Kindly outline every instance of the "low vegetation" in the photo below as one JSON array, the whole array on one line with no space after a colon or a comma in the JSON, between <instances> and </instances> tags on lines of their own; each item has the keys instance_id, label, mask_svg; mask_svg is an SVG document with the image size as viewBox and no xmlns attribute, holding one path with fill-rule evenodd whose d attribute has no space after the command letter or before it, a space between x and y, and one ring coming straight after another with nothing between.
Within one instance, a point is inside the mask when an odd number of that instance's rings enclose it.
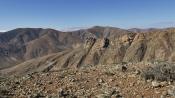
<instances>
[{"instance_id":1,"label":"low vegetation","mask_svg":"<svg viewBox=\"0 0 175 98\"><path fill-rule=\"evenodd\" d=\"M165 63L165 62L163 63L159 63L152 67L148 67L148 68L142 70L142 72L141 76L146 80L150 80L165 81L174 81L175 79L175 64Z\"/></svg>"}]
</instances>

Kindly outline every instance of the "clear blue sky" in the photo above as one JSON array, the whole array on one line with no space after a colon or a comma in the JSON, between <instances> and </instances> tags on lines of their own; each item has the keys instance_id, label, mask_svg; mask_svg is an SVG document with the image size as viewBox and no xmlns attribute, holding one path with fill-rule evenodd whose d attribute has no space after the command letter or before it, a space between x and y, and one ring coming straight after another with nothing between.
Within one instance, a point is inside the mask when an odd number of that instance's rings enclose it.
<instances>
[{"instance_id":1,"label":"clear blue sky","mask_svg":"<svg viewBox=\"0 0 175 98\"><path fill-rule=\"evenodd\" d=\"M113 26L123 28L141 27L145 28L153 26L161 27L174 25L175 19L175 0L0 0L0 30L7 30L20 27L35 27L35 28L39 27L59 29L69 28L76 27L85 27L97 25L108 26Z\"/></svg>"}]
</instances>

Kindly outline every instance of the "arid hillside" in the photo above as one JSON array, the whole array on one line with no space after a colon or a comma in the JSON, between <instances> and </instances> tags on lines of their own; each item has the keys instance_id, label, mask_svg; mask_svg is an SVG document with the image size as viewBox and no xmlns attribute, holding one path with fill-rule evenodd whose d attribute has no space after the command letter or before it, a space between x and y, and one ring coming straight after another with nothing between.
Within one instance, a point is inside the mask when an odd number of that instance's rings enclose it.
<instances>
[{"instance_id":1,"label":"arid hillside","mask_svg":"<svg viewBox=\"0 0 175 98\"><path fill-rule=\"evenodd\" d=\"M9 52L7 56L2 55L1 64L5 63L4 66L1 66L2 68L7 64L14 62L12 66L1 71L2 74L7 74L5 73L11 74L15 73L18 74L39 71L43 71L58 70L62 68L78 68L84 66L88 66L102 64L115 64L125 62L133 62L131 63L140 62L145 62L164 61L175 62L175 28L159 29L151 29L146 32L141 32L137 33L117 28L109 27L101 27L97 26L95 27L84 30L80 30L71 32L60 32L55 30L49 29L19 29L12 31L7 32L0 35L1 40L1 48L5 49Z\"/></svg>"},{"instance_id":2,"label":"arid hillside","mask_svg":"<svg viewBox=\"0 0 175 98\"><path fill-rule=\"evenodd\" d=\"M0 60L1 65L0 76L0 97L11 98L78 98L85 97L90 98L161 98L174 98L175 94L175 88L174 84L175 76L175 28L159 29L150 29L146 30L138 29L127 30L111 27L104 27L96 26L91 28L69 32L63 32L51 29L38 29L26 28L14 30L0 34L0 47L1 51Z\"/></svg>"},{"instance_id":3,"label":"arid hillside","mask_svg":"<svg viewBox=\"0 0 175 98\"><path fill-rule=\"evenodd\" d=\"M21 28L2 33L1 35L0 33L0 65L1 63L0 67L1 69L16 65L28 60L44 56L48 55L52 53L55 53L67 50L68 49L73 49L78 47L84 43L86 38L94 37L98 38L102 38L105 34L104 33L104 29L106 28L100 27L95 27L85 30L81 30L70 32L63 32L51 29L33 28ZM117 28L113 28L113 32L118 32L118 30Z\"/></svg>"},{"instance_id":4,"label":"arid hillside","mask_svg":"<svg viewBox=\"0 0 175 98\"><path fill-rule=\"evenodd\" d=\"M9 66L13 66L27 60L39 57L50 54L50 53L54 53L68 49L74 47L72 46L77 44L75 43L81 43L81 41L80 37L75 36L70 33L66 33L58 31L51 29L46 29L36 28L38 29L30 28L19 28L21 29L17 29L0 34L0 64L1 64L0 68L9 67Z\"/></svg>"}]
</instances>

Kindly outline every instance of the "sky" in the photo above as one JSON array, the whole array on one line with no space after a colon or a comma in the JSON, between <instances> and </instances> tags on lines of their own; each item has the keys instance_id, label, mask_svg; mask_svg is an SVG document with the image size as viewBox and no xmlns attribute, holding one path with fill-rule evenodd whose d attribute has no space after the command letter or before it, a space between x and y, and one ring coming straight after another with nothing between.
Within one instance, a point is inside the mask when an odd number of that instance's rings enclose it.
<instances>
[{"instance_id":1,"label":"sky","mask_svg":"<svg viewBox=\"0 0 175 98\"><path fill-rule=\"evenodd\" d=\"M4 31L13 29L18 28L51 28L60 30L78 28L82 28L94 26L98 25L99 26L110 26L122 28L146 28L155 27L159 28L166 27L175 26L175 0L0 0L0 31Z\"/></svg>"}]
</instances>

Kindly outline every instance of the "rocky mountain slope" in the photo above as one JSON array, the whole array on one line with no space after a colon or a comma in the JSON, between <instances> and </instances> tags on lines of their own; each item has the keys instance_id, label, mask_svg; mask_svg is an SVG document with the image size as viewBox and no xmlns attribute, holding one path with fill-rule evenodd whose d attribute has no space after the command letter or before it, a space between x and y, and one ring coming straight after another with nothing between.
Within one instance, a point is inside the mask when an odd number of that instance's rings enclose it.
<instances>
[{"instance_id":1,"label":"rocky mountain slope","mask_svg":"<svg viewBox=\"0 0 175 98\"><path fill-rule=\"evenodd\" d=\"M31 28L21 28L6 32L2 33L0 36L0 65L1 63L0 67L1 69L6 67L13 66L17 64L21 63L28 60L44 56L48 55L52 53L55 53L67 50L67 49L71 49L79 47L85 40L87 38L91 37L102 38L104 34L104 28L100 27L96 27L86 30L80 30L72 32L63 32L51 29ZM114 31L116 31L119 29L113 28Z\"/></svg>"},{"instance_id":2,"label":"rocky mountain slope","mask_svg":"<svg viewBox=\"0 0 175 98\"><path fill-rule=\"evenodd\" d=\"M0 34L0 97L5 98L80 98L84 97L91 98L175 98L175 62L175 28L160 29L138 30L140 29L127 30L111 27L103 27L97 26L92 28L68 32L63 32L51 29L27 28L16 29L11 31Z\"/></svg>"},{"instance_id":3,"label":"rocky mountain slope","mask_svg":"<svg viewBox=\"0 0 175 98\"><path fill-rule=\"evenodd\" d=\"M26 60L33 59L31 58L41 57L50 53L54 53L65 50L66 49L72 47L75 43L80 42L81 42L80 38L77 37L71 34L65 33L51 29L44 29L36 28L38 29L30 28L20 28L22 29L17 29L10 31L4 33L0 35L0 64L1 64L0 68L6 67L16 64L14 63L18 64Z\"/></svg>"},{"instance_id":4,"label":"rocky mountain slope","mask_svg":"<svg viewBox=\"0 0 175 98\"><path fill-rule=\"evenodd\" d=\"M165 75L161 75L159 68L168 71L171 67L174 71L174 65L166 65L166 69L163 62L163 67L156 67L161 65L160 63L156 64L148 63L134 63L136 64L128 63L122 64L103 65L82 67L79 69L65 68L57 71L41 72L37 72L17 77L12 77L4 78L0 77L0 97L5 98L80 98L84 97L91 98L175 98L175 81L167 81L163 80L159 81L156 78L152 80L147 77L157 76L162 79L166 77L168 80L167 74L161 73ZM155 72L151 75L143 68L148 67L154 69L156 68ZM174 75L171 72L169 75ZM143 73L144 70L147 73Z\"/></svg>"},{"instance_id":5,"label":"rocky mountain slope","mask_svg":"<svg viewBox=\"0 0 175 98\"><path fill-rule=\"evenodd\" d=\"M8 32L3 35L7 37L7 39L2 39L5 37L0 37L1 39L2 47L7 47L10 51L10 48L12 52L10 57L14 55L21 58L26 62L20 63L15 66L1 70L1 74L23 74L39 71L51 71L58 70L62 68L77 68L85 66L95 65L102 64L114 64L124 62L146 62L161 61L165 61L174 62L175 60L175 28L159 29L152 29L147 32L139 33L132 32L130 31L117 28L109 27L101 27L97 26L92 28L84 30L80 30L72 32L61 32L53 30L45 30L37 29L31 32L29 28L29 33L24 32L20 33L13 33L14 35L7 36ZM3 46L5 42L10 43L6 46ZM20 34L28 34L24 36ZM41 32L39 33L36 31L38 30ZM10 33L14 31L10 31ZM17 36L14 38L12 37Z\"/></svg>"}]
</instances>

